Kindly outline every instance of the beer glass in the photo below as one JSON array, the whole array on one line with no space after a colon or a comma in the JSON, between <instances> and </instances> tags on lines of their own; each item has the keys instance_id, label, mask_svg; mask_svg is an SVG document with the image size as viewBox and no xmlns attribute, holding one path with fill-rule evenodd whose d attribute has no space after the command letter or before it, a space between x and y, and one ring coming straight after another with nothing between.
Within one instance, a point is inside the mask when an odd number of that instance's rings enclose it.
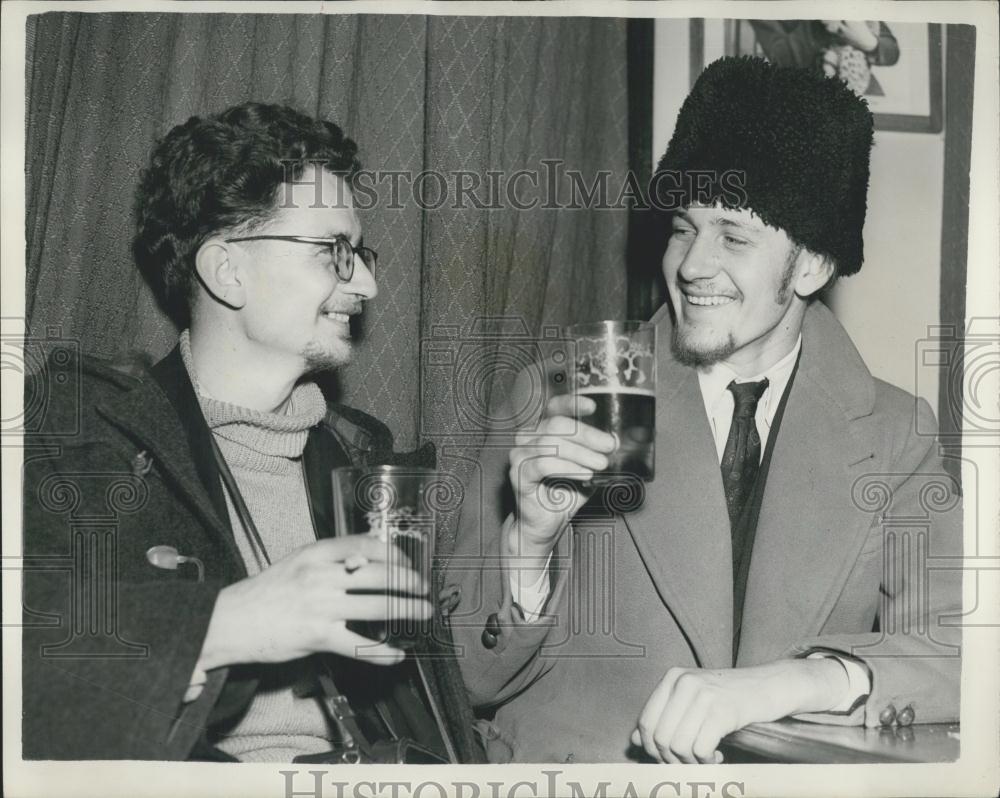
<instances>
[{"instance_id":1,"label":"beer glass","mask_svg":"<svg viewBox=\"0 0 1000 798\"><path fill-rule=\"evenodd\" d=\"M432 469L383 465L367 467L343 467L332 471L334 512L337 534L366 534L382 540L386 546L394 546L406 555L412 568L429 587L431 583L435 535L435 517L433 495L439 473ZM350 621L347 628L369 638L401 648L411 648L429 633L431 621L408 618L393 618L393 603L411 597L424 595L417 584L409 584L405 579L390 583L384 593L387 604L387 621Z\"/></svg>"},{"instance_id":2,"label":"beer glass","mask_svg":"<svg viewBox=\"0 0 1000 798\"><path fill-rule=\"evenodd\" d=\"M619 446L609 456L609 465L605 471L595 473L591 483L597 486L613 484L628 474L645 481L653 481L654 474L656 357L655 352L655 327L651 323L636 321L603 321L566 327L566 335L573 342L574 360L569 372L570 392L591 398L597 406L595 413L580 420L617 436Z\"/></svg>"}]
</instances>

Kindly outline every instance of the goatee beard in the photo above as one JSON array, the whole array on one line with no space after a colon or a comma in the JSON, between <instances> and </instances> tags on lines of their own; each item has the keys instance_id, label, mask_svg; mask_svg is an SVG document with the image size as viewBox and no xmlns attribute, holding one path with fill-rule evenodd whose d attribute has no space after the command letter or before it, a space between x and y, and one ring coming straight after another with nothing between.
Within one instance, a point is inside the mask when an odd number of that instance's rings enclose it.
<instances>
[{"instance_id":1,"label":"goatee beard","mask_svg":"<svg viewBox=\"0 0 1000 798\"><path fill-rule=\"evenodd\" d=\"M311 342L303 348L301 355L305 363L306 374L313 375L348 365L351 359L351 343L345 342L343 351L333 351L315 342Z\"/></svg>"},{"instance_id":2,"label":"goatee beard","mask_svg":"<svg viewBox=\"0 0 1000 798\"><path fill-rule=\"evenodd\" d=\"M737 347L734 337L730 334L725 341L715 346L707 348L697 348L690 339L691 336L685 336L678 325L674 327L671 339L671 348L674 358L683 365L694 367L704 367L712 365L730 356L735 352Z\"/></svg>"}]
</instances>

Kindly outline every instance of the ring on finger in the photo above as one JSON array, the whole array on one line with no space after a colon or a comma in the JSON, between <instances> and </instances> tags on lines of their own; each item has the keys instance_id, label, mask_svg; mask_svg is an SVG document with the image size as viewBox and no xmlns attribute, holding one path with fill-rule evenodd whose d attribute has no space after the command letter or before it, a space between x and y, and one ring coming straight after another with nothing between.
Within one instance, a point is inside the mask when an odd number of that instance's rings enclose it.
<instances>
[{"instance_id":1,"label":"ring on finger","mask_svg":"<svg viewBox=\"0 0 1000 798\"><path fill-rule=\"evenodd\" d=\"M368 559L362 556L350 556L344 562L344 566L346 573L350 575L359 570L369 562Z\"/></svg>"}]
</instances>

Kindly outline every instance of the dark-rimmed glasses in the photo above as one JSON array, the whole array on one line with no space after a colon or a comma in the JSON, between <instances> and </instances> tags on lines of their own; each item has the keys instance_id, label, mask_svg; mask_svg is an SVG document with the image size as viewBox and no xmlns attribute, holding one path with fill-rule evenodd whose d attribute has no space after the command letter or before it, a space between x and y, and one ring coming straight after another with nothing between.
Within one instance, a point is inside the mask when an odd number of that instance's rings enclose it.
<instances>
[{"instance_id":1,"label":"dark-rimmed glasses","mask_svg":"<svg viewBox=\"0 0 1000 798\"><path fill-rule=\"evenodd\" d=\"M359 256L374 279L377 262L377 252L369 247L362 246L354 247L347 238L340 236L333 238L291 235L253 235L224 239L228 243L232 243L261 240L274 240L325 246L329 249L337 276L342 282L348 282L353 278L355 265L355 256Z\"/></svg>"}]
</instances>

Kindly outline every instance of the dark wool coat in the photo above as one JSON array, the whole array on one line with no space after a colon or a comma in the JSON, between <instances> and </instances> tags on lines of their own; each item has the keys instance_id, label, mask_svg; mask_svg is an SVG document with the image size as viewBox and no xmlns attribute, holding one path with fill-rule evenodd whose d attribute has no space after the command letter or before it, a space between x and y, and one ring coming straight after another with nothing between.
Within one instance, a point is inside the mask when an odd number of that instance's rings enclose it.
<instances>
[{"instance_id":1,"label":"dark wool coat","mask_svg":"<svg viewBox=\"0 0 1000 798\"><path fill-rule=\"evenodd\" d=\"M140 379L127 376L91 358L67 359L41 376L68 375L68 387L44 407L41 429L25 439L24 514L23 756L28 759L230 759L211 745L211 728L237 720L251 700L258 680L253 665L213 670L199 699L182 704L219 590L247 575L234 539L206 424L177 348ZM330 468L348 464L434 464L430 446L409 455L393 454L390 430L367 414L332 404L324 421L311 431L304 454L310 500L319 535L332 531ZM389 700L405 735L441 749L441 742L411 660L389 669L330 655L329 660L353 690L349 699L362 721L376 699ZM472 732L473 721L453 657L437 656L424 658L427 683L457 759L475 762L483 757ZM152 546L168 546L204 564L204 582L190 562L172 570L155 567L146 556ZM438 617L432 647L439 656L447 646L448 632ZM36 381L27 387L26 397L55 397Z\"/></svg>"}]
</instances>

